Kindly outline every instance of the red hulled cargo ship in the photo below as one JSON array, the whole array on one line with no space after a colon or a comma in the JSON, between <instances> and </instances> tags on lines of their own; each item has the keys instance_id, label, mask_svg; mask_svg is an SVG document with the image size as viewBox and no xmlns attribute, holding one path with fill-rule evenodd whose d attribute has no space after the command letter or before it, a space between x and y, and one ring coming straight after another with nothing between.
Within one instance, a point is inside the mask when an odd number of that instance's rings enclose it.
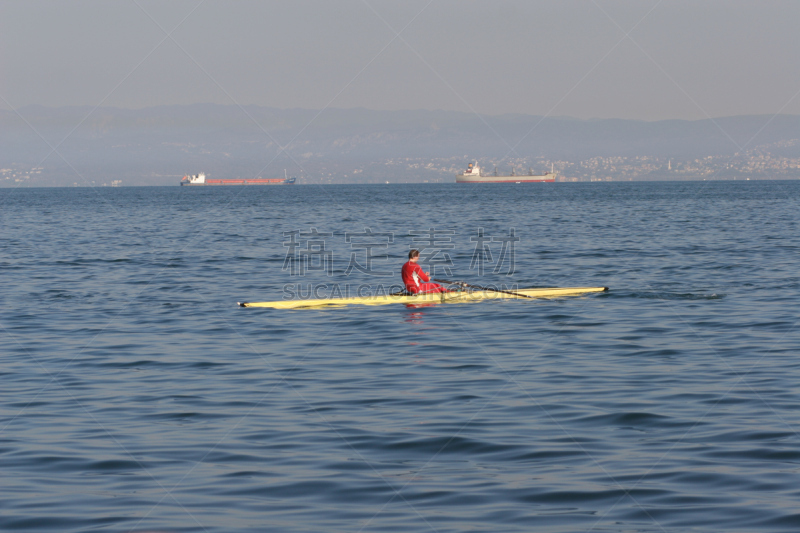
<instances>
[{"instance_id":1,"label":"red hulled cargo ship","mask_svg":"<svg viewBox=\"0 0 800 533\"><path fill-rule=\"evenodd\" d=\"M185 175L179 184L182 186L186 185L191 186L203 186L208 185L213 186L236 185L282 185L295 184L296 178L292 177L288 177L272 179L258 178L217 179L207 178L204 173L194 175Z\"/></svg>"}]
</instances>

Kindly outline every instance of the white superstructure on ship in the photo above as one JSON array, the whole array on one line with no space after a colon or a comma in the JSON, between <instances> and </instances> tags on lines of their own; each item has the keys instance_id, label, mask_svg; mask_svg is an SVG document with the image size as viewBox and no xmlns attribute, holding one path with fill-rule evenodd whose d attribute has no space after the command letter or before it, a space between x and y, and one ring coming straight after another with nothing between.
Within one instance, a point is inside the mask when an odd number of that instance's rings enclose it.
<instances>
[{"instance_id":1,"label":"white superstructure on ship","mask_svg":"<svg viewBox=\"0 0 800 533\"><path fill-rule=\"evenodd\" d=\"M205 174L201 172L201 173L194 175L185 175L181 181L181 185L205 185L205 178L206 178Z\"/></svg>"}]
</instances>

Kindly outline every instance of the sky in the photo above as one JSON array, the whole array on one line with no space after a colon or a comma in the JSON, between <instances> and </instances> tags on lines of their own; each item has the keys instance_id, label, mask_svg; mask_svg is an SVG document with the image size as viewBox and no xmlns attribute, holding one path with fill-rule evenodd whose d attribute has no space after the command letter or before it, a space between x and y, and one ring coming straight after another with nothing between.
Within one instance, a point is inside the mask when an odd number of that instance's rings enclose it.
<instances>
[{"instance_id":1,"label":"sky","mask_svg":"<svg viewBox=\"0 0 800 533\"><path fill-rule=\"evenodd\" d=\"M40 0L10 1L0 3L0 109L14 109L33 104L49 106L100 105L134 109L162 105L209 103L312 109L363 107L376 110L437 109L495 115L513 113L537 115L650 120L707 118L747 114L800 114L800 30L800 2L793 0L290 0L108 0L57 2Z\"/></svg>"}]
</instances>

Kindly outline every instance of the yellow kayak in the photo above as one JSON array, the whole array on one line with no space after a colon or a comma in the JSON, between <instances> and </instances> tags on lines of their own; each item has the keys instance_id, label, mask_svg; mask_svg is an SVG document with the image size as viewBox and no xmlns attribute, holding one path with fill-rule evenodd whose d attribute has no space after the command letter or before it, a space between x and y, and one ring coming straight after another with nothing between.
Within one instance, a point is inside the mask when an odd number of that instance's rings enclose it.
<instances>
[{"instance_id":1,"label":"yellow kayak","mask_svg":"<svg viewBox=\"0 0 800 533\"><path fill-rule=\"evenodd\" d=\"M554 298L564 296L570 296L608 291L608 287L577 287L573 288L543 288L521 289L510 292L497 292L489 290L466 291L415 295L409 295L404 293L359 297L256 302L239 302L240 307L256 307L282 309L315 308L333 306L356 305L382 305L391 304L424 305L446 303L457 303L493 299Z\"/></svg>"}]
</instances>

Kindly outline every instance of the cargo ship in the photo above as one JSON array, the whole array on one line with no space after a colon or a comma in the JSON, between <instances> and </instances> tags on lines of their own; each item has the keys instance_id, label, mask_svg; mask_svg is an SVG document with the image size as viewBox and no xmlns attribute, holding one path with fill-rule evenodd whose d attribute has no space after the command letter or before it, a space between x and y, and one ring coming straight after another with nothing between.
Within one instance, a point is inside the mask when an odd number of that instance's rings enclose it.
<instances>
[{"instance_id":1,"label":"cargo ship","mask_svg":"<svg viewBox=\"0 0 800 533\"><path fill-rule=\"evenodd\" d=\"M456 175L456 183L518 183L541 182L555 182L557 174L553 170L537 175L530 168L527 175L523 174L517 174L513 168L510 175L499 175L496 166L493 174L484 174L477 163L470 163L465 171Z\"/></svg>"},{"instance_id":2,"label":"cargo ship","mask_svg":"<svg viewBox=\"0 0 800 533\"><path fill-rule=\"evenodd\" d=\"M230 185L287 185L294 184L297 178L291 177L278 178L273 179L257 178L218 179L207 178L204 172L196 175L185 175L180 182L181 186L187 185L190 186L203 186L207 185L211 186Z\"/></svg>"}]
</instances>

